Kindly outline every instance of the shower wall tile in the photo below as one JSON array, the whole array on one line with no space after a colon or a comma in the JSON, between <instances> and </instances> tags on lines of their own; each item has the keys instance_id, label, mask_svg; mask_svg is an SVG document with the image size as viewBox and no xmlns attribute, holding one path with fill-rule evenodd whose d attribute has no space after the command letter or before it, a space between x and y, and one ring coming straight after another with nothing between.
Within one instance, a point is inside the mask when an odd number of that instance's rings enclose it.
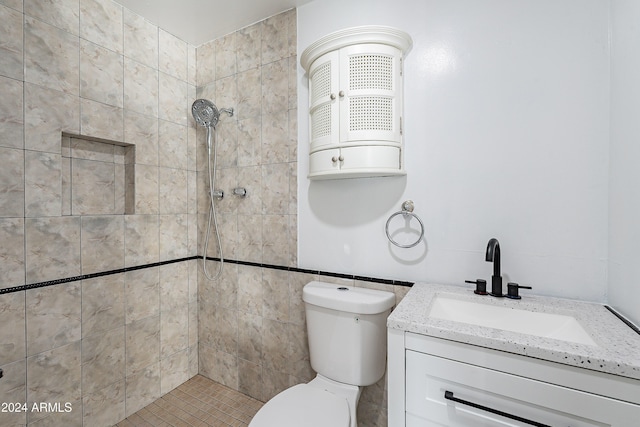
<instances>
[{"instance_id":1,"label":"shower wall tile","mask_svg":"<svg viewBox=\"0 0 640 427\"><path fill-rule=\"evenodd\" d=\"M197 172L189 170L191 171L187 171L187 214L197 214Z\"/></svg>"},{"instance_id":2,"label":"shower wall tile","mask_svg":"<svg viewBox=\"0 0 640 427\"><path fill-rule=\"evenodd\" d=\"M120 274L105 276L82 280L82 338L92 335L103 333L109 330L116 328L125 324L125 302L124 281L125 273Z\"/></svg>"},{"instance_id":3,"label":"shower wall tile","mask_svg":"<svg viewBox=\"0 0 640 427\"><path fill-rule=\"evenodd\" d=\"M159 153L158 158L159 166L182 169L187 169L188 163L187 141L188 135L187 127L183 125L177 124L170 121L159 120Z\"/></svg>"},{"instance_id":4,"label":"shower wall tile","mask_svg":"<svg viewBox=\"0 0 640 427\"><path fill-rule=\"evenodd\" d=\"M239 73L251 69L257 69L261 64L261 51L263 22L259 22L236 32L236 38L237 72Z\"/></svg>"},{"instance_id":5,"label":"shower wall tile","mask_svg":"<svg viewBox=\"0 0 640 427\"><path fill-rule=\"evenodd\" d=\"M286 270L265 269L263 273L262 285L263 305L262 315L266 319L275 320L281 322L289 322L289 298L288 273Z\"/></svg>"},{"instance_id":6,"label":"shower wall tile","mask_svg":"<svg viewBox=\"0 0 640 427\"><path fill-rule=\"evenodd\" d=\"M138 214L158 214L159 210L158 209L158 167L140 164L135 164L135 212Z\"/></svg>"},{"instance_id":7,"label":"shower wall tile","mask_svg":"<svg viewBox=\"0 0 640 427\"><path fill-rule=\"evenodd\" d=\"M182 306L176 307L162 313L160 317L160 355L161 359L168 358L178 352L185 351L185 356L184 360L185 364L184 368L185 372L187 368L186 363L188 359L186 357L186 352L189 346L189 313L188 304L183 304Z\"/></svg>"},{"instance_id":8,"label":"shower wall tile","mask_svg":"<svg viewBox=\"0 0 640 427\"><path fill-rule=\"evenodd\" d=\"M250 166L259 165L262 157L261 122L261 116L255 116L256 117L238 121L238 166Z\"/></svg>"},{"instance_id":9,"label":"shower wall tile","mask_svg":"<svg viewBox=\"0 0 640 427\"><path fill-rule=\"evenodd\" d=\"M2 244L0 247L0 277L2 277L0 284L0 289L18 286L25 284L24 241L25 243L24 228L24 218L0 218L0 241Z\"/></svg>"},{"instance_id":10,"label":"shower wall tile","mask_svg":"<svg viewBox=\"0 0 640 427\"><path fill-rule=\"evenodd\" d=\"M49 89L39 86L25 83L25 141L24 145L26 149L37 151L43 151L55 153L60 153L61 147L61 132L80 134L80 98L76 96Z\"/></svg>"},{"instance_id":11,"label":"shower wall tile","mask_svg":"<svg viewBox=\"0 0 640 427\"><path fill-rule=\"evenodd\" d=\"M291 12L284 12L266 19L264 22L262 34L262 64L266 64L277 61L295 54L295 50L291 55L289 48L289 19L295 19L295 9Z\"/></svg>"},{"instance_id":12,"label":"shower wall tile","mask_svg":"<svg viewBox=\"0 0 640 427\"><path fill-rule=\"evenodd\" d=\"M249 262L262 263L262 215L238 215L238 238L239 242L238 253L239 258Z\"/></svg>"},{"instance_id":13,"label":"shower wall tile","mask_svg":"<svg viewBox=\"0 0 640 427\"><path fill-rule=\"evenodd\" d=\"M237 358L233 355L220 351L206 345L199 345L199 358L200 368L204 375L226 386L238 390L238 369Z\"/></svg>"},{"instance_id":14,"label":"shower wall tile","mask_svg":"<svg viewBox=\"0 0 640 427\"><path fill-rule=\"evenodd\" d=\"M159 98L158 93L158 72L156 68L153 68L125 57L124 64L124 108L152 117L158 117L158 102Z\"/></svg>"},{"instance_id":15,"label":"shower wall tile","mask_svg":"<svg viewBox=\"0 0 640 427\"><path fill-rule=\"evenodd\" d=\"M135 163L141 164L154 165L158 165L158 120L131 110L124 110L124 142L135 145Z\"/></svg>"},{"instance_id":16,"label":"shower wall tile","mask_svg":"<svg viewBox=\"0 0 640 427\"><path fill-rule=\"evenodd\" d=\"M25 217L31 217L60 216L62 209L62 184L61 171L62 159L60 154L56 154L40 152L36 152L25 150Z\"/></svg>"},{"instance_id":17,"label":"shower wall tile","mask_svg":"<svg viewBox=\"0 0 640 427\"><path fill-rule=\"evenodd\" d=\"M172 390L190 378L189 371L189 351L187 347L161 360L160 364L161 376L161 394L164 394Z\"/></svg>"},{"instance_id":18,"label":"shower wall tile","mask_svg":"<svg viewBox=\"0 0 640 427\"><path fill-rule=\"evenodd\" d=\"M23 82L7 78L0 77L0 91L3 95L0 101L0 146L12 148L23 148L24 144L23 96Z\"/></svg>"},{"instance_id":19,"label":"shower wall tile","mask_svg":"<svg viewBox=\"0 0 640 427\"><path fill-rule=\"evenodd\" d=\"M262 166L262 186L261 190L262 200L262 213L267 214L284 214L289 213L290 188L290 171L289 164L285 163L280 163L276 164L268 164Z\"/></svg>"},{"instance_id":20,"label":"shower wall tile","mask_svg":"<svg viewBox=\"0 0 640 427\"><path fill-rule=\"evenodd\" d=\"M110 0L80 0L80 36L85 39L123 55L124 26L123 7L117 3Z\"/></svg>"},{"instance_id":21,"label":"shower wall tile","mask_svg":"<svg viewBox=\"0 0 640 427\"><path fill-rule=\"evenodd\" d=\"M187 171L185 170L166 168L159 168L159 205L160 214L178 214L187 212L187 200L188 196L187 181Z\"/></svg>"},{"instance_id":22,"label":"shower wall tile","mask_svg":"<svg viewBox=\"0 0 640 427\"><path fill-rule=\"evenodd\" d=\"M263 164L272 163L281 163L289 161L289 143L288 111L281 111L283 112L273 113L267 116L263 116L262 123L262 144L261 151Z\"/></svg>"},{"instance_id":23,"label":"shower wall tile","mask_svg":"<svg viewBox=\"0 0 640 427\"><path fill-rule=\"evenodd\" d=\"M211 41L199 46L196 50L197 76L196 82L198 87L204 86L214 81L216 77L215 70L216 72L216 48L215 41Z\"/></svg>"},{"instance_id":24,"label":"shower wall tile","mask_svg":"<svg viewBox=\"0 0 640 427\"><path fill-rule=\"evenodd\" d=\"M8 293L0 295L0 333L3 338L0 344L0 365L21 361L26 357L26 336L25 327L26 323L25 296L24 292Z\"/></svg>"},{"instance_id":25,"label":"shower wall tile","mask_svg":"<svg viewBox=\"0 0 640 427\"><path fill-rule=\"evenodd\" d=\"M196 47L192 45L188 45L187 48L187 81L190 85L197 86L197 64L196 60L197 56L196 51Z\"/></svg>"},{"instance_id":26,"label":"shower wall tile","mask_svg":"<svg viewBox=\"0 0 640 427\"><path fill-rule=\"evenodd\" d=\"M188 256L195 256L199 254L198 247L198 223L197 214L187 214L188 227L187 246L187 250Z\"/></svg>"},{"instance_id":27,"label":"shower wall tile","mask_svg":"<svg viewBox=\"0 0 640 427\"><path fill-rule=\"evenodd\" d=\"M82 387L83 393L93 393L125 378L125 328L124 325L108 331L82 338Z\"/></svg>"},{"instance_id":28,"label":"shower wall tile","mask_svg":"<svg viewBox=\"0 0 640 427\"><path fill-rule=\"evenodd\" d=\"M24 217L24 199L25 195L24 152L23 150L0 147L0 157L2 160L2 167L0 167L0 217Z\"/></svg>"},{"instance_id":29,"label":"shower wall tile","mask_svg":"<svg viewBox=\"0 0 640 427\"><path fill-rule=\"evenodd\" d=\"M124 267L124 217L121 215L112 215L108 216L82 216L81 243L82 274L88 274L119 269Z\"/></svg>"},{"instance_id":30,"label":"shower wall tile","mask_svg":"<svg viewBox=\"0 0 640 427\"><path fill-rule=\"evenodd\" d=\"M190 105L188 98L188 83L187 83L169 75L161 72L159 75L159 118L187 127L188 121L187 114L189 113L188 108Z\"/></svg>"},{"instance_id":31,"label":"shower wall tile","mask_svg":"<svg viewBox=\"0 0 640 427\"><path fill-rule=\"evenodd\" d=\"M126 320L127 325L139 320L151 317L152 316L157 317L160 311L160 286L159 271L158 267L144 269L125 272L125 298Z\"/></svg>"},{"instance_id":32,"label":"shower wall tile","mask_svg":"<svg viewBox=\"0 0 640 427\"><path fill-rule=\"evenodd\" d=\"M125 380L123 379L93 393L84 394L82 403L83 415L83 425L88 426L108 426L117 424L119 421L125 418Z\"/></svg>"},{"instance_id":33,"label":"shower wall tile","mask_svg":"<svg viewBox=\"0 0 640 427\"><path fill-rule=\"evenodd\" d=\"M86 99L81 99L81 133L84 135L120 142L124 141L124 122L123 109L119 107L104 104Z\"/></svg>"},{"instance_id":34,"label":"shower wall tile","mask_svg":"<svg viewBox=\"0 0 640 427\"><path fill-rule=\"evenodd\" d=\"M33 283L80 275L80 217L52 217L50 218L26 218L25 223L26 247L26 275L27 283Z\"/></svg>"},{"instance_id":35,"label":"shower wall tile","mask_svg":"<svg viewBox=\"0 0 640 427\"><path fill-rule=\"evenodd\" d=\"M0 395L3 396L3 402L26 402L26 360L20 360L20 361L0 366L4 370L4 375L0 384ZM26 412L2 412L0 415L0 423L7 426L20 425L26 425Z\"/></svg>"},{"instance_id":36,"label":"shower wall tile","mask_svg":"<svg viewBox=\"0 0 640 427\"><path fill-rule=\"evenodd\" d=\"M262 166L249 166L247 167L238 168L238 183L248 190L246 192L252 196L244 198L238 206L238 213L256 215L262 213Z\"/></svg>"},{"instance_id":37,"label":"shower wall tile","mask_svg":"<svg viewBox=\"0 0 640 427\"><path fill-rule=\"evenodd\" d=\"M289 67L289 62L288 57L274 62L266 64L262 67L262 110L264 114L268 116L288 111L289 91L288 87L289 83L288 75Z\"/></svg>"},{"instance_id":38,"label":"shower wall tile","mask_svg":"<svg viewBox=\"0 0 640 427\"><path fill-rule=\"evenodd\" d=\"M80 96L86 98L116 107L123 108L123 85L124 75L123 66L124 60L122 55L85 40L81 40L80 45Z\"/></svg>"},{"instance_id":39,"label":"shower wall tile","mask_svg":"<svg viewBox=\"0 0 640 427\"><path fill-rule=\"evenodd\" d=\"M258 364L262 361L262 340L263 332L262 328L263 318L260 316L254 314L239 312L238 317L238 357L243 360Z\"/></svg>"},{"instance_id":40,"label":"shower wall tile","mask_svg":"<svg viewBox=\"0 0 640 427\"><path fill-rule=\"evenodd\" d=\"M79 38L65 31L26 15L24 22L24 53L25 81L74 95L79 95Z\"/></svg>"},{"instance_id":41,"label":"shower wall tile","mask_svg":"<svg viewBox=\"0 0 640 427\"><path fill-rule=\"evenodd\" d=\"M74 402L80 399L81 383L81 342L77 341L70 344L37 354L27 358L27 401L29 406L36 402ZM29 417L35 414L28 413ZM45 413L34 413L40 415Z\"/></svg>"},{"instance_id":42,"label":"shower wall tile","mask_svg":"<svg viewBox=\"0 0 640 427\"><path fill-rule=\"evenodd\" d=\"M197 157L198 147L198 141L197 134L198 136L196 125L194 120L190 120L187 129L187 169L191 171L198 171L198 161ZM196 99L195 90L191 94L190 92L189 99Z\"/></svg>"},{"instance_id":43,"label":"shower wall tile","mask_svg":"<svg viewBox=\"0 0 640 427\"><path fill-rule=\"evenodd\" d=\"M23 0L0 0L0 4L2 4L6 5L6 6L21 12L23 11Z\"/></svg>"},{"instance_id":44,"label":"shower wall tile","mask_svg":"<svg viewBox=\"0 0 640 427\"><path fill-rule=\"evenodd\" d=\"M215 76L216 80L232 75L236 73L236 33L234 32L215 40Z\"/></svg>"},{"instance_id":45,"label":"shower wall tile","mask_svg":"<svg viewBox=\"0 0 640 427\"><path fill-rule=\"evenodd\" d=\"M24 0L24 13L68 32L74 35L79 35L79 0Z\"/></svg>"},{"instance_id":46,"label":"shower wall tile","mask_svg":"<svg viewBox=\"0 0 640 427\"><path fill-rule=\"evenodd\" d=\"M148 374L152 374L154 377L158 376L158 386L159 384L159 372L155 366L158 362L159 348L160 342L159 338L160 332L160 316L152 316L132 322L126 326L126 362L127 382L138 373L147 371ZM147 370L150 365L155 367L150 371ZM129 388L129 384L127 384L127 391Z\"/></svg>"},{"instance_id":47,"label":"shower wall tile","mask_svg":"<svg viewBox=\"0 0 640 427\"><path fill-rule=\"evenodd\" d=\"M0 169L0 286L4 288L145 264L197 254L197 181L199 138L188 108L196 95L198 50L110 0L25 0L11 0L0 0L0 45L0 156L5 162ZM0 393L16 401L69 401L74 410L67 414L23 414L0 420L21 425L115 425L130 411L198 373L197 261L163 265L163 297L161 301L159 268L150 269L146 277L141 270L8 294L0 296L0 366L6 367ZM115 146L94 140L113 140L130 146Z\"/></svg>"},{"instance_id":48,"label":"shower wall tile","mask_svg":"<svg viewBox=\"0 0 640 427\"><path fill-rule=\"evenodd\" d=\"M159 31L159 71L170 75L184 81L188 81L188 54L187 43L175 36L161 29Z\"/></svg>"},{"instance_id":49,"label":"shower wall tile","mask_svg":"<svg viewBox=\"0 0 640 427\"><path fill-rule=\"evenodd\" d=\"M161 312L167 312L180 307L187 307L189 300L189 278L188 263L175 263L164 265L159 267L160 271L160 308Z\"/></svg>"},{"instance_id":50,"label":"shower wall tile","mask_svg":"<svg viewBox=\"0 0 640 427\"><path fill-rule=\"evenodd\" d=\"M249 266L238 266L238 310L245 313L257 315L262 317L263 313L263 303L262 268Z\"/></svg>"},{"instance_id":51,"label":"shower wall tile","mask_svg":"<svg viewBox=\"0 0 640 427\"><path fill-rule=\"evenodd\" d=\"M81 337L81 286L77 281L56 286L26 290L26 320L27 342L27 356L33 355L48 350L78 341Z\"/></svg>"},{"instance_id":52,"label":"shower wall tile","mask_svg":"<svg viewBox=\"0 0 640 427\"><path fill-rule=\"evenodd\" d=\"M238 90L237 99L237 117L239 121L244 121L253 118L260 117L262 110L262 89L263 76L260 68L254 68L242 72L237 75L237 86ZM274 75L269 77L273 79Z\"/></svg>"},{"instance_id":53,"label":"shower wall tile","mask_svg":"<svg viewBox=\"0 0 640 427\"><path fill-rule=\"evenodd\" d=\"M152 263L159 261L159 238L158 217L154 215L129 215L125 217L125 265L127 267Z\"/></svg>"},{"instance_id":54,"label":"shower wall tile","mask_svg":"<svg viewBox=\"0 0 640 427\"><path fill-rule=\"evenodd\" d=\"M17 11L5 6L0 5L0 20L3 24L0 30L0 39L4 41L0 46L0 75L23 81L24 74L23 63L23 15Z\"/></svg>"},{"instance_id":55,"label":"shower wall tile","mask_svg":"<svg viewBox=\"0 0 640 427\"><path fill-rule=\"evenodd\" d=\"M289 226L288 215L263 215L263 222L262 226L263 234L263 260L268 260L269 263L273 263L277 265L287 265L289 261Z\"/></svg>"},{"instance_id":56,"label":"shower wall tile","mask_svg":"<svg viewBox=\"0 0 640 427\"><path fill-rule=\"evenodd\" d=\"M238 360L238 390L242 393L262 401L268 400L263 397L263 381L262 366L259 364L250 362L240 358Z\"/></svg>"},{"instance_id":57,"label":"shower wall tile","mask_svg":"<svg viewBox=\"0 0 640 427\"><path fill-rule=\"evenodd\" d=\"M160 361L156 362L128 376L127 376L125 388L126 391L125 416L131 415L154 401L161 396L161 380Z\"/></svg>"},{"instance_id":58,"label":"shower wall tile","mask_svg":"<svg viewBox=\"0 0 640 427\"><path fill-rule=\"evenodd\" d=\"M142 17L127 9L124 9L124 53L125 57L135 60L149 67L156 69L158 68L159 47L158 36L158 27L148 21Z\"/></svg>"},{"instance_id":59,"label":"shower wall tile","mask_svg":"<svg viewBox=\"0 0 640 427\"><path fill-rule=\"evenodd\" d=\"M178 215L159 215L159 222L160 233L159 238L159 252L161 261L182 258L188 256L188 221L186 213Z\"/></svg>"},{"instance_id":60,"label":"shower wall tile","mask_svg":"<svg viewBox=\"0 0 640 427\"><path fill-rule=\"evenodd\" d=\"M115 167L113 163L109 163L96 161L77 159L73 158L71 163L72 175L72 215L88 215L111 214L115 214Z\"/></svg>"},{"instance_id":61,"label":"shower wall tile","mask_svg":"<svg viewBox=\"0 0 640 427\"><path fill-rule=\"evenodd\" d=\"M91 160L101 162L115 163L115 146L113 144L105 143L70 137L69 140L69 156L78 159Z\"/></svg>"}]
</instances>

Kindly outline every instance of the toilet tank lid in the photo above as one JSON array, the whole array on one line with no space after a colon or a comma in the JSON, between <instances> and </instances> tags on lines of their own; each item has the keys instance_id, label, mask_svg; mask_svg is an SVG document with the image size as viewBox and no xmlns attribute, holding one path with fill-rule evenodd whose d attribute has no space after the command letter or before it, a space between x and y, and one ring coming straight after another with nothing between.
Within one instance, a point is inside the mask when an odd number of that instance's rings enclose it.
<instances>
[{"instance_id":1,"label":"toilet tank lid","mask_svg":"<svg viewBox=\"0 0 640 427\"><path fill-rule=\"evenodd\" d=\"M338 285L317 281L311 281L303 289L303 301L310 304L334 310L360 314L376 314L381 313L391 308L395 303L395 294L390 292L349 286Z\"/></svg>"}]
</instances>

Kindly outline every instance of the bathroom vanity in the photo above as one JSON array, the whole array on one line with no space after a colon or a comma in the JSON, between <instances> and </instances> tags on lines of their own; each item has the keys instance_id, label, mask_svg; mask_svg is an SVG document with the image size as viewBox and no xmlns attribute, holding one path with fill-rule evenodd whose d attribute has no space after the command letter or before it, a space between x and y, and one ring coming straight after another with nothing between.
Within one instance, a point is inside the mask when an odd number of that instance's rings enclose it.
<instances>
[{"instance_id":1,"label":"bathroom vanity","mask_svg":"<svg viewBox=\"0 0 640 427\"><path fill-rule=\"evenodd\" d=\"M492 426L552 426L575 427L598 426L628 427L640 424L640 336L602 305L529 295L520 300L475 295L469 288L416 283L388 319L388 418L390 427L408 426L412 427L443 426L459 427Z\"/></svg>"}]
</instances>

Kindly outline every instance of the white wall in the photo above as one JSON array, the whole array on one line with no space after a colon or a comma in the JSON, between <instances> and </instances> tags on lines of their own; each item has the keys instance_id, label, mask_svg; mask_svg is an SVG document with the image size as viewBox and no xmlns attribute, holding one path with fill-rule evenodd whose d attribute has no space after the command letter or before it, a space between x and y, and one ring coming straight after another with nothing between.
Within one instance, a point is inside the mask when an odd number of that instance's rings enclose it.
<instances>
[{"instance_id":1,"label":"white wall","mask_svg":"<svg viewBox=\"0 0 640 427\"><path fill-rule=\"evenodd\" d=\"M610 175L609 298L611 305L621 311L637 324L640 324L640 286L637 281L640 276L640 122L637 115L640 110L640 29L640 3L636 0L613 0L611 10L612 34L611 71L612 75L611 96L611 152Z\"/></svg>"},{"instance_id":2,"label":"white wall","mask_svg":"<svg viewBox=\"0 0 640 427\"><path fill-rule=\"evenodd\" d=\"M460 284L466 279L489 278L492 266L483 260L486 244L491 236L500 239L505 280L533 285L535 293L598 301L606 300L607 274L609 94L608 2L600 0L525 1L495 0L408 0L382 1L360 0L316 0L298 9L298 55L312 42L331 31L358 25L375 24L395 26L413 36L414 45L405 62L405 153L407 177L312 182L305 178L308 172L308 91L303 69L299 68L298 82L299 148L299 267L395 279ZM412 199L426 227L425 240L414 249L399 249L389 244L383 230L386 220L407 199ZM394 230L401 227L401 221L392 224Z\"/></svg>"}]
</instances>

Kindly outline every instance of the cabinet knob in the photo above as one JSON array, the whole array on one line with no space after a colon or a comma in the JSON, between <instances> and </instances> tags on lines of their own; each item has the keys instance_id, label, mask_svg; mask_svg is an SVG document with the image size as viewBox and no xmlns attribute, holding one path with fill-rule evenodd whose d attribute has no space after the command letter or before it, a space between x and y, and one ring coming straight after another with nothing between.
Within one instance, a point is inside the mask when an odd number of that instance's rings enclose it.
<instances>
[{"instance_id":1,"label":"cabinet knob","mask_svg":"<svg viewBox=\"0 0 640 427\"><path fill-rule=\"evenodd\" d=\"M340 155L338 158L338 160L342 162L343 160L344 162L344 156Z\"/></svg>"},{"instance_id":2,"label":"cabinet knob","mask_svg":"<svg viewBox=\"0 0 640 427\"><path fill-rule=\"evenodd\" d=\"M333 163L336 163L338 160L339 159L335 156L334 155L331 159Z\"/></svg>"},{"instance_id":3,"label":"cabinet knob","mask_svg":"<svg viewBox=\"0 0 640 427\"><path fill-rule=\"evenodd\" d=\"M336 98L336 95L333 93L330 94L330 99L333 100L337 99Z\"/></svg>"},{"instance_id":4,"label":"cabinet knob","mask_svg":"<svg viewBox=\"0 0 640 427\"><path fill-rule=\"evenodd\" d=\"M345 96L344 91L340 90L342 91L339 91L339 95L341 98Z\"/></svg>"}]
</instances>

